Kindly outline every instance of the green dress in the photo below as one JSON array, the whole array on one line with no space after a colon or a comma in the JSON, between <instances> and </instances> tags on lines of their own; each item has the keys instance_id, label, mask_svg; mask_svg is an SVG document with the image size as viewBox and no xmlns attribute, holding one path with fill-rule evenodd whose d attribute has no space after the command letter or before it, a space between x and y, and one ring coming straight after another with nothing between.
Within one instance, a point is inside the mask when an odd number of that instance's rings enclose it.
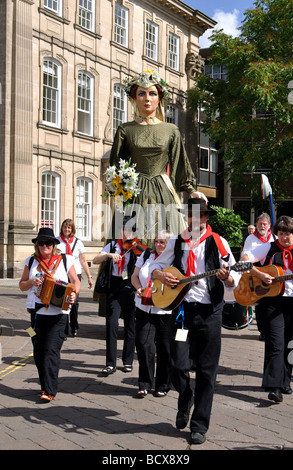
<instances>
[{"instance_id":1,"label":"green dress","mask_svg":"<svg viewBox=\"0 0 293 470\"><path fill-rule=\"evenodd\" d=\"M140 231L149 229L156 219L158 223L155 230L148 231L147 239L154 237L154 233L164 229L170 230L175 234L179 233L182 227L178 227L178 219L180 222L182 217L178 215L178 192L183 191L190 193L196 190L196 180L189 161L179 129L173 124L162 122L150 125L141 125L133 121L119 125L116 133L110 157L110 165L118 166L119 160L130 160L136 164L136 170L139 174L138 186L142 189L140 193L133 201L136 211L136 217L138 217L137 211L138 205L143 212L143 225L139 217L139 224ZM169 163L169 179L165 174ZM134 206L128 209L130 214Z\"/></svg>"}]
</instances>

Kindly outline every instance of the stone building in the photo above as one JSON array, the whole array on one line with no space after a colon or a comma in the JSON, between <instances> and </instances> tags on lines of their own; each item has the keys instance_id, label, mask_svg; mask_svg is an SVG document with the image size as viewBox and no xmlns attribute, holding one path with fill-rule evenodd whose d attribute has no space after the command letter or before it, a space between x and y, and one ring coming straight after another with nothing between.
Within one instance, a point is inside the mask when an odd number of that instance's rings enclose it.
<instances>
[{"instance_id":1,"label":"stone building","mask_svg":"<svg viewBox=\"0 0 293 470\"><path fill-rule=\"evenodd\" d=\"M216 23L200 11L194 10L179 0L65 0L5 0L0 3L2 26L0 34L0 186L2 197L0 203L0 277L18 277L22 271L24 259L32 252L32 239L41 226L51 226L57 236L62 221L69 217L76 221L77 235L85 244L89 262L103 244L99 218L94 209L102 204L103 174L106 168L115 130L120 123L131 119L131 110L122 87L123 79L145 68L157 70L171 87L171 97L168 108L168 119L178 125L183 135L193 168L197 173L198 159L196 128L186 109L185 91L192 86L192 78L202 69L203 63L199 53L198 38L208 29L214 27ZM206 185L204 192L210 197L216 197L216 183Z\"/></svg>"}]
</instances>

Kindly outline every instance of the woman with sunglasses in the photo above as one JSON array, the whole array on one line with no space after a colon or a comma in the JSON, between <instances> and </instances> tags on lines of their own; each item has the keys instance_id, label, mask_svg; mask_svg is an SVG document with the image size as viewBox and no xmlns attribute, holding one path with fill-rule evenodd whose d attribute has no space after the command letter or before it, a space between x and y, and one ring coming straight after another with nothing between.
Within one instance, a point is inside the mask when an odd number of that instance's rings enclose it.
<instances>
[{"instance_id":1,"label":"woman with sunglasses","mask_svg":"<svg viewBox=\"0 0 293 470\"><path fill-rule=\"evenodd\" d=\"M73 304L76 298L80 288L80 283L75 270L73 256L67 256L57 255L56 247L60 241L55 237L52 229L48 228L41 228L36 238L32 240L35 247L34 255L27 258L22 276L20 280L19 285L21 291L28 291L27 302L27 308L31 315L32 338L34 358L37 368L42 392L41 397L42 401L52 401L56 395L58 384L58 377L60 365L60 353L68 326L68 317L70 310L62 310L62 307L49 304L48 306L44 305L36 295L38 289L44 280L44 274L49 274L59 281L74 284L75 290L68 298L69 303Z\"/></svg>"}]
</instances>

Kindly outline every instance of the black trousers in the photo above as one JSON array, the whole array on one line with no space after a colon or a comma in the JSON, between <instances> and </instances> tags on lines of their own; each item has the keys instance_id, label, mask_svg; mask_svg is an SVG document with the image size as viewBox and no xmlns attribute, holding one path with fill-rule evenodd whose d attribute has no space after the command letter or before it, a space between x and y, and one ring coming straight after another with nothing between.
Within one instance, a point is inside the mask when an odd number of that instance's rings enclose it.
<instances>
[{"instance_id":1,"label":"black trousers","mask_svg":"<svg viewBox=\"0 0 293 470\"><path fill-rule=\"evenodd\" d=\"M266 298L262 300L262 304L266 310L265 327L265 347L264 368L262 386L265 388L282 388L290 385L292 370L292 365L288 363L287 357L290 350L287 348L289 341L293 339L293 299L290 297L277 297L273 298Z\"/></svg>"},{"instance_id":2,"label":"black trousers","mask_svg":"<svg viewBox=\"0 0 293 470\"><path fill-rule=\"evenodd\" d=\"M78 318L79 299L79 294L78 294L75 302L72 306L70 312L70 326L72 330L77 330L79 329ZM81 280L81 274L76 275L78 276L79 280Z\"/></svg>"},{"instance_id":3,"label":"black trousers","mask_svg":"<svg viewBox=\"0 0 293 470\"><path fill-rule=\"evenodd\" d=\"M170 347L172 336L172 326L173 322L171 314L162 315L148 313L136 308L136 348L139 365L139 370L138 385L140 390L144 390L151 391L155 377L155 392L163 391L168 392L170 388Z\"/></svg>"},{"instance_id":4,"label":"black trousers","mask_svg":"<svg viewBox=\"0 0 293 470\"><path fill-rule=\"evenodd\" d=\"M208 430L210 418L221 347L221 332L222 306L215 311L212 305L208 304L192 303L183 302L184 308L184 328L188 329L188 336L186 342L173 340L171 347L172 383L179 394L178 401L178 410L184 412L188 410L194 402L194 407L190 422L190 428L192 432L197 432L204 433ZM191 386L190 375L191 368L195 369L196 375L194 393Z\"/></svg>"},{"instance_id":5,"label":"black trousers","mask_svg":"<svg viewBox=\"0 0 293 470\"><path fill-rule=\"evenodd\" d=\"M121 277L113 277L111 281L110 293L107 294L106 307L106 366L116 366L117 354L117 344L119 320L120 316L122 316L124 321L124 341L122 355L122 361L124 365L132 365L134 356L135 344L135 314L134 291L130 284L125 284Z\"/></svg>"},{"instance_id":6,"label":"black trousers","mask_svg":"<svg viewBox=\"0 0 293 470\"><path fill-rule=\"evenodd\" d=\"M36 315L32 314L32 326L37 334L32 337L34 359L38 372L41 388L42 390L51 395L56 395L58 387L58 378L60 366L60 356L61 350L65 336L65 331L68 320L68 315L64 314L56 315Z\"/></svg>"}]
</instances>

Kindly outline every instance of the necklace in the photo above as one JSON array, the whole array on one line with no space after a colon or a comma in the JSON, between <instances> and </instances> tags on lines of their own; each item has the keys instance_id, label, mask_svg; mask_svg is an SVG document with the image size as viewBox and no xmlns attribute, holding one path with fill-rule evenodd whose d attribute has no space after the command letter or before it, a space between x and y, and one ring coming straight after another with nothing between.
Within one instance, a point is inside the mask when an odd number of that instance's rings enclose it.
<instances>
[{"instance_id":1,"label":"necklace","mask_svg":"<svg viewBox=\"0 0 293 470\"><path fill-rule=\"evenodd\" d=\"M156 117L154 116L146 117L142 116L139 116L140 122L143 123L145 121L148 125L151 121L152 122L154 123L156 119Z\"/></svg>"}]
</instances>

